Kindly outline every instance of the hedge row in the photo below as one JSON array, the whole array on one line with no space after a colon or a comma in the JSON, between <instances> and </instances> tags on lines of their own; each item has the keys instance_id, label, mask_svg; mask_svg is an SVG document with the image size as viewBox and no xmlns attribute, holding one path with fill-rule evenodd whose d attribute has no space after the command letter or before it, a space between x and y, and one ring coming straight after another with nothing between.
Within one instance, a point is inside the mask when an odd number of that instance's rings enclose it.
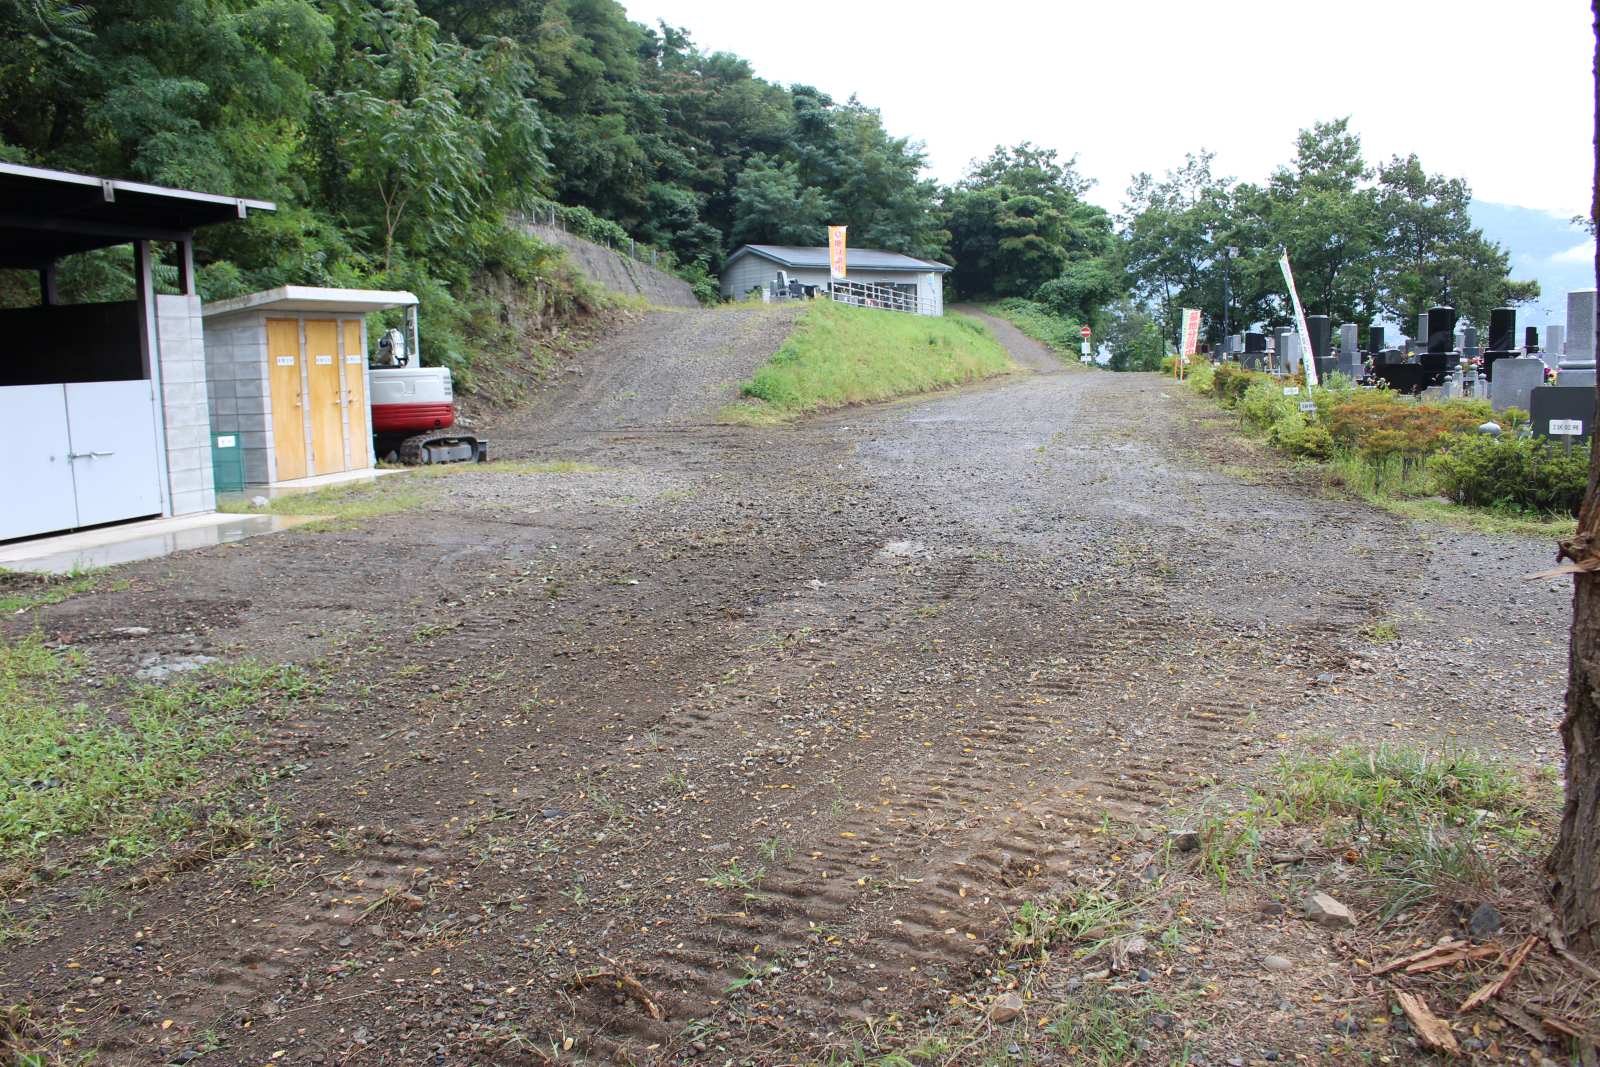
<instances>
[{"instance_id":1,"label":"hedge row","mask_svg":"<svg viewBox=\"0 0 1600 1067\"><path fill-rule=\"evenodd\" d=\"M1237 413L1248 429L1290 455L1322 461L1355 459L1372 470L1371 485L1381 489L1386 471L1396 471L1401 484L1410 479L1416 491L1442 495L1462 504L1523 513L1576 513L1586 490L1588 473L1587 449L1572 451L1543 439L1523 436L1527 415L1515 409L1494 413L1485 399L1420 401L1383 389L1356 389L1340 374L1311 392L1315 413L1300 411L1305 394L1285 396L1284 386L1296 382L1226 364L1199 364L1192 373L1191 384ZM1477 427L1493 418L1503 429L1499 438L1477 433Z\"/></svg>"}]
</instances>

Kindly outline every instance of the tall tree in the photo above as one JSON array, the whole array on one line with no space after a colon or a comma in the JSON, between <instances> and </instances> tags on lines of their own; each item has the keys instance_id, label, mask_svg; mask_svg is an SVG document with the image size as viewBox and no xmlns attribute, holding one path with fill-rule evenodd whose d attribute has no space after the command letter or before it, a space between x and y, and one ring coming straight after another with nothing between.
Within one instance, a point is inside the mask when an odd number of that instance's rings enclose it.
<instances>
[{"instance_id":1,"label":"tall tree","mask_svg":"<svg viewBox=\"0 0 1600 1067\"><path fill-rule=\"evenodd\" d=\"M1566 756L1565 801L1557 844L1550 860L1555 899L1568 938L1581 952L1600 953L1600 434L1591 434L1591 475L1575 536L1560 546L1561 556L1571 561L1574 571L1573 621L1569 641L1569 680L1561 732ZM1594 66L1596 114L1594 134L1595 168L1590 223L1600 223L1600 0L1592 0L1596 46ZM1600 285L1600 255L1597 251L1595 270Z\"/></svg>"},{"instance_id":2,"label":"tall tree","mask_svg":"<svg viewBox=\"0 0 1600 1067\"><path fill-rule=\"evenodd\" d=\"M1378 265L1379 308L1401 323L1415 322L1417 315L1438 304L1455 307L1467 320L1484 327L1491 308L1536 299L1539 293L1537 281L1513 281L1509 276L1509 254L1472 225L1470 214L1471 191L1465 180L1427 174L1416 155L1395 158L1380 168L1377 192L1377 215L1381 232L1381 249Z\"/></svg>"},{"instance_id":3,"label":"tall tree","mask_svg":"<svg viewBox=\"0 0 1600 1067\"><path fill-rule=\"evenodd\" d=\"M823 242L830 209L827 199L819 188L803 184L797 163L772 160L757 155L738 177L735 192L735 216L731 238L733 244L760 243L787 245L815 245Z\"/></svg>"},{"instance_id":4,"label":"tall tree","mask_svg":"<svg viewBox=\"0 0 1600 1067\"><path fill-rule=\"evenodd\" d=\"M952 253L957 265L955 283L963 294L1034 297L1042 285L1062 276L1071 266L1099 263L1102 271L1079 270L1067 285L1102 302L1101 284L1112 270L1106 262L1111 253L1112 225L1109 214L1081 198L1091 184L1077 172L1075 159L1060 160L1056 151L1025 143L1012 147L997 147L987 159L973 163L963 181L946 195L945 206Z\"/></svg>"},{"instance_id":5,"label":"tall tree","mask_svg":"<svg viewBox=\"0 0 1600 1067\"><path fill-rule=\"evenodd\" d=\"M1229 241L1237 238L1233 231L1233 198L1226 180L1212 175L1212 153L1187 154L1183 165L1168 172L1160 181L1147 173L1136 174L1126 194L1121 222L1122 251L1133 293L1154 310L1166 337L1176 336L1182 307L1197 307L1208 310L1208 319L1215 315L1221 300L1220 256ZM1217 282L1214 293L1211 281L1214 274Z\"/></svg>"},{"instance_id":6,"label":"tall tree","mask_svg":"<svg viewBox=\"0 0 1600 1067\"><path fill-rule=\"evenodd\" d=\"M1378 245L1375 195L1367 184L1372 175L1363 158L1359 137L1350 131L1348 118L1318 123L1299 132L1295 160L1272 175L1266 195L1267 221L1274 242L1288 252L1307 313L1329 315L1340 321L1368 321L1372 315L1377 291L1370 260Z\"/></svg>"}]
</instances>

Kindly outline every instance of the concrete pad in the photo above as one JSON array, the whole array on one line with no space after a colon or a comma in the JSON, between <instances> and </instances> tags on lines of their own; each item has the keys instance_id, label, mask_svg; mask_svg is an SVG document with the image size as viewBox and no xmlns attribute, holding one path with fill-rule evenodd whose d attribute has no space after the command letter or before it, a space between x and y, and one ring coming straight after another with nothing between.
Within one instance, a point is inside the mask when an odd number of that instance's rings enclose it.
<instances>
[{"instance_id":1,"label":"concrete pad","mask_svg":"<svg viewBox=\"0 0 1600 1067\"><path fill-rule=\"evenodd\" d=\"M379 477L406 473L411 468L370 468L361 470L347 471L277 482L266 485L247 485L243 491L219 494L219 499L246 500L256 496L271 498L313 491L335 485L374 481Z\"/></svg>"},{"instance_id":2,"label":"concrete pad","mask_svg":"<svg viewBox=\"0 0 1600 1067\"><path fill-rule=\"evenodd\" d=\"M212 513L171 518L155 519L0 545L0 568L37 573L65 574L168 555L176 552L239 541L252 536L276 532L311 521L314 517Z\"/></svg>"}]
</instances>

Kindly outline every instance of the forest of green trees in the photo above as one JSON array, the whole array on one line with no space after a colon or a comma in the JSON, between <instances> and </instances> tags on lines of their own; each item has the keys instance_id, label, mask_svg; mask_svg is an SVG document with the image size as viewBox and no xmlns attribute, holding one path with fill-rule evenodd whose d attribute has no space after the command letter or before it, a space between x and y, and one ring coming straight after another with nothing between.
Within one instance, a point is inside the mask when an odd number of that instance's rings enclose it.
<instances>
[{"instance_id":1,"label":"forest of green trees","mask_svg":"<svg viewBox=\"0 0 1600 1067\"><path fill-rule=\"evenodd\" d=\"M1287 246L1309 310L1363 323L1384 315L1403 321L1432 303L1450 302L1476 321L1497 304L1532 297L1534 286L1508 280L1508 255L1471 226L1465 183L1428 174L1414 156L1371 166L1344 120L1302 130L1295 157L1260 187L1220 177L1201 153L1162 177L1137 176L1118 216L1090 203L1074 161L1029 144L998 148L949 188L924 178L920 143L888 133L875 109L804 86L765 82L737 55L701 53L682 29L633 23L614 0L0 0L0 159L276 201L280 210L200 236L201 292L210 299L283 283L409 287L424 296L428 348L465 372L485 347L508 343L505 287L481 284L494 274L525 283L554 276L554 254L506 224L511 214L552 202L587 210L661 250L705 293L724 256L744 242L821 244L827 224L849 225L851 242L954 263L953 296L1026 299L1067 320L1092 323L1116 345L1173 334L1179 307L1203 307L1213 337L1220 331L1222 248L1233 245L1231 322L1287 321L1276 257ZM89 295L121 282L115 257L81 257L65 281ZM541 300L582 302L582 294L545 284Z\"/></svg>"}]
</instances>

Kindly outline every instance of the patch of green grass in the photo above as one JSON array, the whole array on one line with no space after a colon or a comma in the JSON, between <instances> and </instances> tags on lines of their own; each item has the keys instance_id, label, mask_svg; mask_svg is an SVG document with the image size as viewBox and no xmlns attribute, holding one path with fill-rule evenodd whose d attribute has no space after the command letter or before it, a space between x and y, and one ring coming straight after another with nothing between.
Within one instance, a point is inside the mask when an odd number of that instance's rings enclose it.
<instances>
[{"instance_id":1,"label":"patch of green grass","mask_svg":"<svg viewBox=\"0 0 1600 1067\"><path fill-rule=\"evenodd\" d=\"M106 571L99 569L72 572L64 576L13 572L0 568L0 615L16 614L41 606L57 604L75 596L94 591L105 585ZM129 583L124 580L105 587L113 590L127 587Z\"/></svg>"},{"instance_id":2,"label":"patch of green grass","mask_svg":"<svg viewBox=\"0 0 1600 1067\"><path fill-rule=\"evenodd\" d=\"M1282 828L1310 828L1332 850L1344 852L1367 871L1364 888L1376 895L1384 920L1412 905L1461 886L1482 888L1494 883L1496 858L1506 855L1523 856L1539 849L1541 808L1554 804L1553 790L1537 787L1509 765L1469 752L1432 753L1419 748L1382 746L1369 750L1347 748L1323 758L1303 756L1283 761L1273 786L1251 794L1240 809L1201 820L1202 861L1225 888L1231 872L1253 873L1266 836Z\"/></svg>"},{"instance_id":3,"label":"patch of green grass","mask_svg":"<svg viewBox=\"0 0 1600 1067\"><path fill-rule=\"evenodd\" d=\"M794 331L768 363L741 387L742 400L722 410L722 420L760 425L785 422L805 414L956 386L1016 369L1005 350L977 320L955 314L939 317L920 316L820 301L805 308Z\"/></svg>"},{"instance_id":4,"label":"patch of green grass","mask_svg":"<svg viewBox=\"0 0 1600 1067\"><path fill-rule=\"evenodd\" d=\"M441 464L412 468L413 474L423 477L441 477L492 473L526 475L533 474L566 474L602 472L605 468L591 463L561 460L518 460L514 461L495 461L483 463L463 463Z\"/></svg>"},{"instance_id":5,"label":"patch of green grass","mask_svg":"<svg viewBox=\"0 0 1600 1067\"><path fill-rule=\"evenodd\" d=\"M1411 520L1489 534L1541 540L1557 541L1571 538L1576 530L1576 521L1567 517L1539 519L1458 505L1439 499L1408 499L1374 498L1370 502Z\"/></svg>"},{"instance_id":6,"label":"patch of green grass","mask_svg":"<svg viewBox=\"0 0 1600 1067\"><path fill-rule=\"evenodd\" d=\"M350 529L367 520L424 506L435 500L435 494L418 486L413 478L385 477L369 482L347 483L309 492L287 494L270 499L264 507L255 508L247 502L227 501L219 504L219 509L233 513L297 516L314 516L316 520L300 528L310 531Z\"/></svg>"},{"instance_id":7,"label":"patch of green grass","mask_svg":"<svg viewBox=\"0 0 1600 1067\"><path fill-rule=\"evenodd\" d=\"M1092 1064L1096 1067L1118 1067L1149 1062L1141 1037L1149 1030L1151 1017L1159 1013L1171 1014L1168 1006L1157 997L1133 997L1117 992L1097 990L1080 994L1060 1003L1050 1005L1049 1011L1054 1018L1044 1029L1055 1038L1073 1064Z\"/></svg>"},{"instance_id":8,"label":"patch of green grass","mask_svg":"<svg viewBox=\"0 0 1600 1067\"><path fill-rule=\"evenodd\" d=\"M238 739L230 721L243 711L270 700L296 698L310 686L297 668L243 664L198 672L166 684L130 685L111 694L103 707L68 703L65 694L78 669L72 655L48 647L36 634L13 643L0 643L0 853L25 861L70 838L95 837L93 853L103 864L122 863L143 856L190 828L200 818L190 805L174 802L178 796L205 786L209 760L233 747Z\"/></svg>"},{"instance_id":9,"label":"patch of green grass","mask_svg":"<svg viewBox=\"0 0 1600 1067\"><path fill-rule=\"evenodd\" d=\"M709 885L715 888L749 894L755 891L765 874L765 868L759 865L751 868L743 868L736 859L731 859L721 868L716 870L703 880Z\"/></svg>"},{"instance_id":10,"label":"patch of green grass","mask_svg":"<svg viewBox=\"0 0 1600 1067\"><path fill-rule=\"evenodd\" d=\"M1365 637L1374 643L1389 643L1397 640L1399 635L1397 624L1391 620L1380 620L1369 625L1363 632Z\"/></svg>"},{"instance_id":11,"label":"patch of green grass","mask_svg":"<svg viewBox=\"0 0 1600 1067\"><path fill-rule=\"evenodd\" d=\"M1126 899L1093 891L1087 891L1055 902L1027 901L1019 908L1013 920L1006 951L1014 958L1042 958L1060 943L1074 943L1074 955L1088 955L1097 951L1126 928L1136 913L1136 904Z\"/></svg>"}]
</instances>

